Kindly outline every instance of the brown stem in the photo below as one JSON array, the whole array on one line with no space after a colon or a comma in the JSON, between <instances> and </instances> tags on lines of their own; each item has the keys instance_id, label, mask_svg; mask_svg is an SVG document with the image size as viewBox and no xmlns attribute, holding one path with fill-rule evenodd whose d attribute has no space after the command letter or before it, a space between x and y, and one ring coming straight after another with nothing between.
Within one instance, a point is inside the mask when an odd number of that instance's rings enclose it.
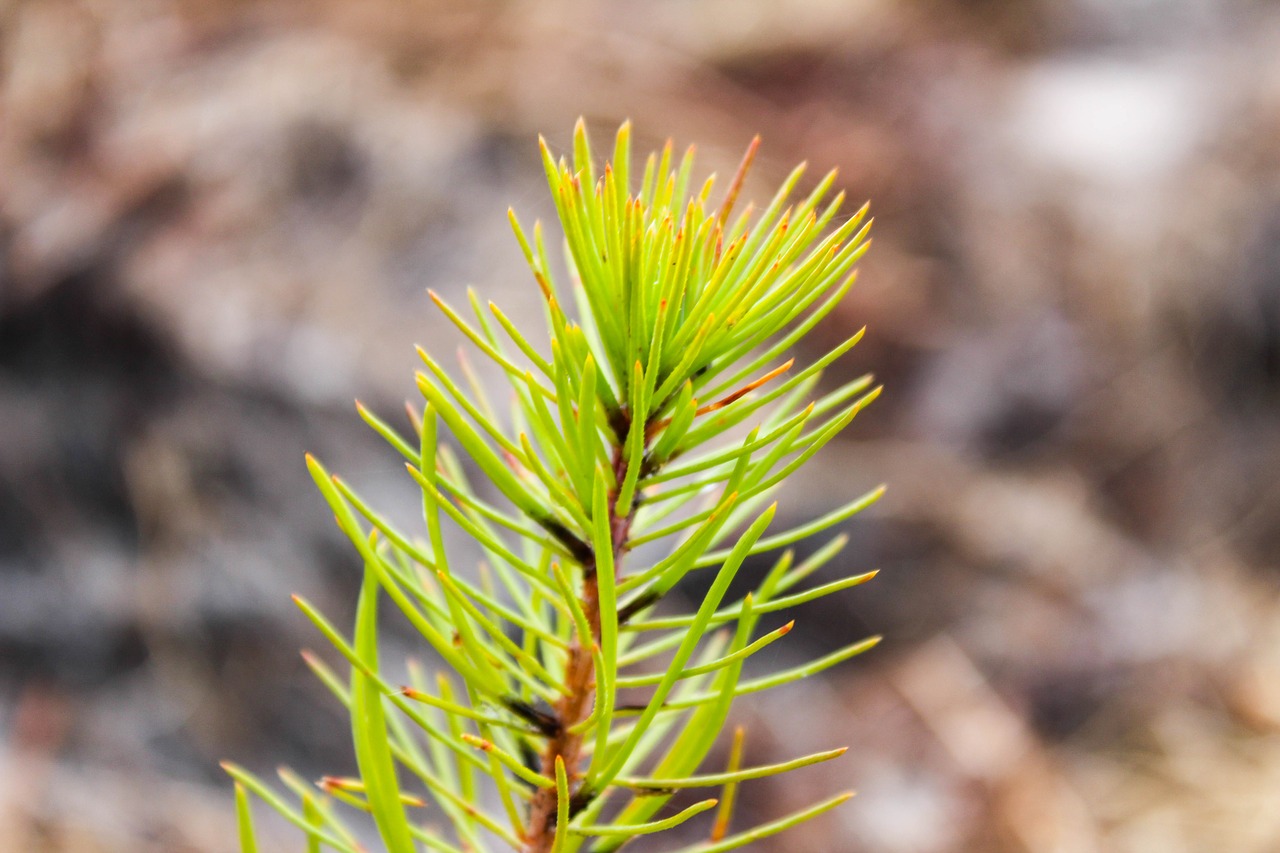
<instances>
[{"instance_id":1,"label":"brown stem","mask_svg":"<svg viewBox=\"0 0 1280 853\"><path fill-rule=\"evenodd\" d=\"M590 715L595 694L594 658L590 647L584 647L579 638L575 638L568 648L564 684L568 691L557 704L555 710L559 725L557 734L550 739L542 756L541 773L554 779L557 756L563 759L572 792L577 775L583 739L582 735L569 730ZM534 794L525 835L526 853L550 853L555 836L558 796L555 788L537 788ZM581 598L581 604L592 633L593 644L599 644L601 631L596 561L592 558L582 564L584 577ZM614 572L618 570L635 511L620 519L615 514L617 495L615 491L608 499ZM616 482L621 483L625 478L627 466L624 448L616 447L613 454L613 468Z\"/></svg>"}]
</instances>

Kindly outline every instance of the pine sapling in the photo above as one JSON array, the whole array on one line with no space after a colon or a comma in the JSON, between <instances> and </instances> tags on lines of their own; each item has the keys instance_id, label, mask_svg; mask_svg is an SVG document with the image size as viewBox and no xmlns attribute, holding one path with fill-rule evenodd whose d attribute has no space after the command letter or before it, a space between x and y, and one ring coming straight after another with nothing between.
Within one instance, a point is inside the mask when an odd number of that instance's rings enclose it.
<instances>
[{"instance_id":1,"label":"pine sapling","mask_svg":"<svg viewBox=\"0 0 1280 853\"><path fill-rule=\"evenodd\" d=\"M544 299L547 342L536 342L497 306L470 294L464 309L431 298L511 387L488 389L464 363L460 379L424 350L406 433L359 404L359 415L401 456L422 497L423 530L401 530L310 455L306 465L364 566L352 635L348 636L301 597L296 603L350 667L345 678L305 651L306 663L349 712L359 776L307 782L282 770L284 792L231 763L243 851L255 851L250 794L266 802L305 834L306 850L364 851L351 818L367 813L389 853L508 850L529 853L617 850L633 838L689 823L704 839L679 853L716 853L739 848L820 815L849 797L841 793L784 818L733 832L733 807L739 784L837 758L838 748L764 766L743 766L743 730L734 732L723 772L699 772L727 724L733 699L816 674L874 646L873 636L801 665L744 679L746 659L785 637L794 625L780 614L869 580L874 571L802 588L845 544L839 535L796 564L789 545L844 522L880 497L880 487L800 527L775 532L773 493L879 394L867 375L811 399L822 371L859 341L860 331L805 367L783 356L837 306L855 279L855 266L869 245L865 206L842 220L833 171L802 199L791 200L805 167L796 167L764 209L735 208L759 140L752 143L718 205L711 206L715 176L694 187L692 147L676 162L670 142L633 175L629 123L618 130L612 159L599 171L580 121L570 157L557 159L543 141L543 163L564 236L566 274L553 272L540 223L527 232L510 212L511 227ZM418 635L436 673L410 662L404 686L380 662L378 601L388 597ZM741 599L728 594L749 556L778 555ZM666 598L691 573L710 583L691 613ZM474 542L466 558L445 545L447 525ZM720 790L683 808L686 789Z\"/></svg>"}]
</instances>

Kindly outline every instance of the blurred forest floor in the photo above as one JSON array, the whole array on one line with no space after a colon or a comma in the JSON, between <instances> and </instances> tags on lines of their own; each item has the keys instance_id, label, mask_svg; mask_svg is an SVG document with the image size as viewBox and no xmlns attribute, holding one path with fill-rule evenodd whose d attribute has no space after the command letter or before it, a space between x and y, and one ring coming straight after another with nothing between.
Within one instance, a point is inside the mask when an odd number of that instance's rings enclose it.
<instances>
[{"instance_id":1,"label":"blurred forest floor","mask_svg":"<svg viewBox=\"0 0 1280 853\"><path fill-rule=\"evenodd\" d=\"M884 480L889 497L850 525L843 570L884 568L875 582L798 613L794 642L820 649L884 632L880 649L800 688L742 704L753 762L848 742L844 760L743 789L743 807L765 820L845 786L861 793L839 812L757 850L894 853L1151 851L1261 853L1280 849L1280 102L1280 5L1222 0L856 0L655 2L446 0L0 0L0 849L16 851L230 851L235 843L222 757L267 769L284 761L311 775L351 769L344 722L302 668L295 650L319 643L288 599L297 590L346 620L357 570L304 473L304 449L360 480L379 502L412 506L397 462L350 411L353 396L388 414L413 394L414 342L442 351L457 344L424 297L426 286L457 297L468 283L518 316L537 316L538 296L505 225L505 207L549 219L535 133L562 150L580 113L601 139L629 115L642 142L698 142L702 169L730 170L753 133L763 134L762 163L747 192L760 198L797 159L840 171L840 187L873 203L876 242L841 313L818 328L814 350L867 323L869 335L828 377L875 371L888 392L782 496L785 521L808 518Z\"/></svg>"}]
</instances>

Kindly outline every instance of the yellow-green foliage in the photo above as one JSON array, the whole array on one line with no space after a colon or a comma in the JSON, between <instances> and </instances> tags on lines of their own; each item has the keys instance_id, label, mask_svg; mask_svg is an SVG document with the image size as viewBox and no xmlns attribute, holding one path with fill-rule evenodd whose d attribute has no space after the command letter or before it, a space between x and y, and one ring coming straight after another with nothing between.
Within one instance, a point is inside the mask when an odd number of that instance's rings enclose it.
<instances>
[{"instance_id":1,"label":"yellow-green foliage","mask_svg":"<svg viewBox=\"0 0 1280 853\"><path fill-rule=\"evenodd\" d=\"M879 488L808 524L774 533L772 493L879 393L865 376L810 401L821 370L856 344L861 332L799 370L784 354L834 308L853 282L855 265L868 246L865 207L839 222L842 193L829 200L833 172L800 201L789 200L804 171L797 167L763 210L734 209L756 142L716 207L712 178L691 193L692 149L674 164L670 143L632 176L629 124L619 129L612 160L598 172L581 122L569 163L542 145L544 166L564 233L567 276L553 274L540 225L527 234L511 213L514 232L545 301L549 346L533 342L499 308L470 296L470 317L431 294L446 316L505 374L511 387L488 395L465 366L461 384L426 351L417 381L424 401L406 436L361 406L360 415L401 455L422 493L423 529L402 532L311 456L310 471L363 564L364 580L351 640L301 598L298 605L351 666L345 681L309 654L307 661L350 713L359 779L321 779L314 789L287 772L281 778L299 805L233 764L244 850L254 850L248 794L264 800L305 832L307 850L358 851L357 835L345 821L367 811L387 851L513 849L530 853L616 850L633 837L680 825L717 806L713 797L674 812L667 802L683 788L724 788L724 802L688 853L732 850L816 816L848 798L844 793L781 820L730 834L731 804L740 783L836 758L840 748L773 765L742 768L740 733L726 772L697 773L726 724L734 697L788 684L874 646L874 637L802 665L753 679L741 678L745 659L789 633L778 614L870 579L866 573L796 592L795 588L842 548L839 536L797 566L785 550L742 600L726 601L729 586L749 556L776 550L842 522L880 497ZM390 597L442 670L434 680L415 670L411 687L390 683L379 670L377 600ZM693 613L651 612L692 571L709 574L709 589ZM445 549L445 526L465 531L485 557L477 573ZM468 483L458 451L490 482L480 490ZM620 704L619 690L642 691L640 704ZM514 400L508 417L500 417L490 398ZM637 564L627 553L647 543L648 562Z\"/></svg>"}]
</instances>

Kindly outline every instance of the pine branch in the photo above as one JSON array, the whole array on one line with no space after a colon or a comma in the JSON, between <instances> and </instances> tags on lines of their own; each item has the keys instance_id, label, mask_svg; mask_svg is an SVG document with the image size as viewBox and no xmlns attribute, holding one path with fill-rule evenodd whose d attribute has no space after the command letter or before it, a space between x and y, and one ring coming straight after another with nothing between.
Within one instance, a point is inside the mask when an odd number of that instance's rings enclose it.
<instances>
[{"instance_id":1,"label":"pine branch","mask_svg":"<svg viewBox=\"0 0 1280 853\"><path fill-rule=\"evenodd\" d=\"M842 795L783 819L730 835L738 785L837 758L843 748L743 770L740 731L724 772L697 772L728 720L735 696L788 685L874 647L874 637L770 675L741 678L747 657L790 634L792 621L756 632L764 618L866 582L874 571L789 593L844 546L840 536L797 567L787 550L744 598L726 604L726 593L746 560L844 522L879 499L881 487L813 521L766 535L775 514L772 494L877 396L868 375L808 402L821 372L857 344L861 331L807 366L783 357L841 300L868 245L864 208L832 227L844 195L827 200L836 178L831 172L800 202L788 202L804 171L794 170L767 206L736 208L760 141L752 141L719 206L710 206L714 177L692 193L693 148L676 163L671 145L648 157L638 182L632 181L630 125L618 130L612 158L599 173L581 121L567 161L542 144L543 165L565 237L566 281L552 271L540 223L528 235L511 212L512 229L546 304L547 347L540 347L502 310L468 292L472 319L433 292L430 297L510 385L511 422L501 420L474 368L461 357L461 382L434 356L420 349L422 408L409 406L411 436L358 403L358 413L403 459L421 492L425 537L394 525L312 456L307 462L317 486L363 563L364 576L352 640L301 598L298 605L351 667L348 683L310 652L306 662L349 712L360 777L307 783L284 771L280 777L299 805L233 764L242 850L255 851L250 795L267 803L306 833L308 849L359 850L340 813L346 807L371 817L387 851L485 851L495 842L519 853L611 852L637 837L691 821L718 804L711 798L676 813L664 812L673 793L689 787L724 786L722 802L701 851L734 849L817 816L847 798ZM379 667L378 602L385 594L445 670L433 681L411 663L411 685L397 687ZM695 570L713 577L692 614L651 613ZM462 569L446 544L449 526L471 539L484 558L478 577ZM423 827L411 811L430 799L449 823L445 830ZM493 488L473 490L446 433ZM651 563L623 572L634 548L665 547ZM621 690L644 691L637 705L618 701ZM724 438L738 425L750 426L744 441Z\"/></svg>"}]
</instances>

